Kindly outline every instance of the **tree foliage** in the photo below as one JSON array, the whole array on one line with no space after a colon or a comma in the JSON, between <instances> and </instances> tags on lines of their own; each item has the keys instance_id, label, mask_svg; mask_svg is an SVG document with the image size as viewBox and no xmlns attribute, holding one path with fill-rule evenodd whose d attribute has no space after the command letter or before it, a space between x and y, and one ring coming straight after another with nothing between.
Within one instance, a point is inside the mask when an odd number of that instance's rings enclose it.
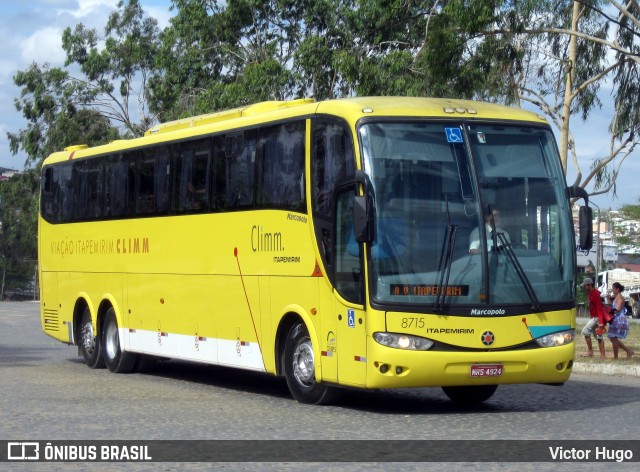
<instances>
[{"instance_id":1,"label":"tree foliage","mask_svg":"<svg viewBox=\"0 0 640 472\"><path fill-rule=\"evenodd\" d=\"M10 180L0 182L0 219L2 223L0 229L0 258L1 270L0 299L4 299L7 293L19 291L26 294L27 289L33 290L31 283L35 273L37 254L37 235L38 189L39 177L37 171L32 170L13 176Z\"/></svg>"},{"instance_id":2,"label":"tree foliage","mask_svg":"<svg viewBox=\"0 0 640 472\"><path fill-rule=\"evenodd\" d=\"M635 220L640 221L640 204L625 204L620 210L621 215L624 219L631 220Z\"/></svg>"},{"instance_id":3,"label":"tree foliage","mask_svg":"<svg viewBox=\"0 0 640 472\"><path fill-rule=\"evenodd\" d=\"M425 54L426 68L441 78L437 81L443 83L446 76L452 83L448 86L460 93L467 89L468 95L518 105L528 102L544 113L557 128L560 135L560 150L565 171L570 157L576 171L576 184L589 188L592 195L615 190L615 182L621 165L639 143L640 107L638 89L640 24L638 3L633 0L624 6L614 1L585 0L581 1L553 0L504 1L488 0L453 0L445 4L440 15L432 21L427 41L437 40L429 50L434 55ZM571 130L571 119L576 115L586 121L591 112L600 112L601 85L606 82L615 84L611 93L614 105L611 115L609 153L594 160L590 169L584 176L578 162L575 143ZM442 51L455 51L449 62L442 57L449 57Z\"/></svg>"},{"instance_id":4,"label":"tree foliage","mask_svg":"<svg viewBox=\"0 0 640 472\"><path fill-rule=\"evenodd\" d=\"M223 4L210 0L173 0L176 14L161 35L162 41L158 63L161 67L152 82L154 111L173 118L243 105L262 100L275 100L311 96L319 100L354 95L423 95L429 92L428 83L415 67L415 59L424 39L426 18L434 2L402 0L229 0Z\"/></svg>"},{"instance_id":5,"label":"tree foliage","mask_svg":"<svg viewBox=\"0 0 640 472\"><path fill-rule=\"evenodd\" d=\"M62 46L68 56L64 66L78 64L83 75L80 81L85 94L85 106L94 108L107 118L123 127L130 135L137 136L150 127L156 118L148 113L148 83L155 68L155 58L158 48L159 29L156 20L145 15L138 0L119 0L118 9L110 15L105 27L104 36L100 36L95 29L88 29L82 24L78 24L73 31L70 27L64 30L62 41Z\"/></svg>"},{"instance_id":6,"label":"tree foliage","mask_svg":"<svg viewBox=\"0 0 640 472\"><path fill-rule=\"evenodd\" d=\"M111 124L109 120L97 111L90 108L83 108L83 102L87 98L81 85L65 71L59 68L52 68L47 64L40 66L33 63L27 70L18 72L13 81L22 88L21 98L15 101L16 110L21 111L27 122L27 127L17 133L8 133L11 150L14 154L22 150L27 156L27 165L39 167L40 163L52 152L58 151L71 144L96 144L110 140L117 136L117 131Z\"/></svg>"},{"instance_id":7,"label":"tree foliage","mask_svg":"<svg viewBox=\"0 0 640 472\"><path fill-rule=\"evenodd\" d=\"M13 81L22 91L14 106L25 117L26 127L17 133L9 133L11 152L25 151L28 165L37 168L48 154L73 144L98 144L122 137L137 136L156 122L217 111L264 100L282 100L310 96L318 100L356 95L400 95L482 99L519 106L537 107L556 127L560 136L560 149L565 170L571 161L576 169L576 183L589 188L591 195L613 190L621 165L640 142L640 8L637 0L621 3L611 0L173 0L170 24L161 31L156 20L145 14L139 0L121 0L101 31L79 24L64 31L62 45L67 57L63 68L37 63L16 74ZM585 175L579 167L571 125L573 118L586 119L603 108L604 83L611 91L614 107L611 113L609 153L597 158Z\"/></svg>"}]
</instances>

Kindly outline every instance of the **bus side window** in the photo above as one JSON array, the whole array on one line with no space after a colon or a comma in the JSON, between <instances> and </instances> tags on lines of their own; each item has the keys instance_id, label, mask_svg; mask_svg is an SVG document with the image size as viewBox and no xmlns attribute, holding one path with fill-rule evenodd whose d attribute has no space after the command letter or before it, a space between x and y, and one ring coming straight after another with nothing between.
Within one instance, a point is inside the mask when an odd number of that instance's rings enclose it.
<instances>
[{"instance_id":1,"label":"bus side window","mask_svg":"<svg viewBox=\"0 0 640 472\"><path fill-rule=\"evenodd\" d=\"M225 162L226 166L225 171L227 178L226 198L227 208L230 210L253 208L254 202L255 166L256 156L256 130L249 130L244 133L243 148L239 154L227 157Z\"/></svg>"},{"instance_id":2,"label":"bus side window","mask_svg":"<svg viewBox=\"0 0 640 472\"><path fill-rule=\"evenodd\" d=\"M226 211L228 208L227 195L227 185L225 169L227 159L238 154L241 150L242 138L243 134L238 134L232 137L226 136L214 136L212 139L212 189L213 196L211 202L211 207L212 211Z\"/></svg>"},{"instance_id":3,"label":"bus side window","mask_svg":"<svg viewBox=\"0 0 640 472\"><path fill-rule=\"evenodd\" d=\"M170 155L168 147L162 146L148 149L138 158L137 168L136 215L163 215L167 214L169 199L169 171Z\"/></svg>"},{"instance_id":4,"label":"bus side window","mask_svg":"<svg viewBox=\"0 0 640 472\"><path fill-rule=\"evenodd\" d=\"M103 185L104 185L103 172L103 160L93 158L74 162L74 177L75 181L74 188L75 192L74 199L74 220L79 221L98 219L102 217Z\"/></svg>"},{"instance_id":5,"label":"bus side window","mask_svg":"<svg viewBox=\"0 0 640 472\"><path fill-rule=\"evenodd\" d=\"M335 200L334 199L336 187L346 181L352 180L355 172L355 161L353 153L353 143L347 127L341 123L333 120L315 119L312 123L311 154L311 188L312 210L317 243L321 257L327 270L328 277L335 283L333 279L334 275L333 268L334 262L333 251L335 232L333 220Z\"/></svg>"},{"instance_id":6,"label":"bus side window","mask_svg":"<svg viewBox=\"0 0 640 472\"><path fill-rule=\"evenodd\" d=\"M155 160L152 156L145 155L143 158L142 156L138 159L137 166L137 181L136 204L135 210L138 215L152 214L154 210L154 182Z\"/></svg>"},{"instance_id":7,"label":"bus side window","mask_svg":"<svg viewBox=\"0 0 640 472\"><path fill-rule=\"evenodd\" d=\"M171 173L170 164L170 150L168 146L161 146L154 149L156 161L154 180L154 191L156 198L155 213L161 215L166 215L169 209L170 195L169 197L170 185L170 177Z\"/></svg>"},{"instance_id":8,"label":"bus side window","mask_svg":"<svg viewBox=\"0 0 640 472\"><path fill-rule=\"evenodd\" d=\"M58 210L58 222L64 223L73 221L73 198L72 161L64 164L57 166L57 187L54 198L55 206Z\"/></svg>"},{"instance_id":9,"label":"bus side window","mask_svg":"<svg viewBox=\"0 0 640 472\"><path fill-rule=\"evenodd\" d=\"M210 139L206 139L191 142L183 143L176 149L177 154L174 165L175 176L173 208L177 213L207 211L209 207L210 184L211 180L210 163Z\"/></svg>"},{"instance_id":10,"label":"bus side window","mask_svg":"<svg viewBox=\"0 0 640 472\"><path fill-rule=\"evenodd\" d=\"M44 169L41 185L41 212L45 220L49 222L56 222L58 217L54 199L56 186L54 181L56 169L55 167L48 167Z\"/></svg>"},{"instance_id":11,"label":"bus side window","mask_svg":"<svg viewBox=\"0 0 640 472\"><path fill-rule=\"evenodd\" d=\"M258 150L260 166L259 193L258 205L262 207L269 208L282 208L300 212L304 212L306 207L304 177L304 121L298 121L261 129Z\"/></svg>"},{"instance_id":12,"label":"bus side window","mask_svg":"<svg viewBox=\"0 0 640 472\"><path fill-rule=\"evenodd\" d=\"M346 190L339 193L337 199L335 223L335 287L339 294L348 301L359 304L363 303L364 299L360 252L362 245L355 243L354 235L353 212L354 190ZM351 248L357 248L357 254L353 254Z\"/></svg>"},{"instance_id":13,"label":"bus side window","mask_svg":"<svg viewBox=\"0 0 640 472\"><path fill-rule=\"evenodd\" d=\"M106 159L105 174L105 179L104 216L107 218L114 218L132 216L131 212L133 200L135 184L135 155L131 153L127 155L119 154L111 155Z\"/></svg>"}]
</instances>

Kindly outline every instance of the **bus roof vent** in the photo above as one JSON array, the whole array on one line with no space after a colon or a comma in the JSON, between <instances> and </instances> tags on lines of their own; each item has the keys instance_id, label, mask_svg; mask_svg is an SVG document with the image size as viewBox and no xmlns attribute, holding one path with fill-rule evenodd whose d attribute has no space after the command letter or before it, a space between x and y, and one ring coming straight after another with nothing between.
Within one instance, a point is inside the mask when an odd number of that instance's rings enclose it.
<instances>
[{"instance_id":1,"label":"bus roof vent","mask_svg":"<svg viewBox=\"0 0 640 472\"><path fill-rule=\"evenodd\" d=\"M268 101L255 104L248 107L242 112L242 116L250 116L282 109L295 107L304 105L314 103L314 98L302 98L288 101Z\"/></svg>"},{"instance_id":2,"label":"bus roof vent","mask_svg":"<svg viewBox=\"0 0 640 472\"><path fill-rule=\"evenodd\" d=\"M159 124L151 128L145 132L145 136L156 135L154 134L164 133L206 125L238 118L242 116L242 110L245 108L237 108L228 110L186 118Z\"/></svg>"},{"instance_id":3,"label":"bus roof vent","mask_svg":"<svg viewBox=\"0 0 640 472\"><path fill-rule=\"evenodd\" d=\"M64 151L71 152L73 152L84 149L87 149L89 146L85 144L78 144L80 145L75 145L69 146L64 148Z\"/></svg>"},{"instance_id":4,"label":"bus roof vent","mask_svg":"<svg viewBox=\"0 0 640 472\"><path fill-rule=\"evenodd\" d=\"M289 101L267 101L248 106L192 117L177 120L159 124L151 128L145 132L145 136L176 131L239 118L243 116L250 116L262 113L309 104L314 102L314 98L303 98Z\"/></svg>"}]
</instances>

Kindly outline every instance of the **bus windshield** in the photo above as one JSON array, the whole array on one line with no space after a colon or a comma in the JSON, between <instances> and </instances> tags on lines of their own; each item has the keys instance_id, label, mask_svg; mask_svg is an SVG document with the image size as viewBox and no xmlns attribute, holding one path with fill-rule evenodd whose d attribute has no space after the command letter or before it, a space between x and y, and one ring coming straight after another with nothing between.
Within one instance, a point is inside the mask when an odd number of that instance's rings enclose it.
<instances>
[{"instance_id":1,"label":"bus windshield","mask_svg":"<svg viewBox=\"0 0 640 472\"><path fill-rule=\"evenodd\" d=\"M364 168L370 178L375 209L375 237L368 250L372 301L389 305L430 305L434 308L494 304L538 310L573 301L574 254L571 223L563 175L552 133L548 128L519 124L416 121L365 122L359 129Z\"/></svg>"}]
</instances>

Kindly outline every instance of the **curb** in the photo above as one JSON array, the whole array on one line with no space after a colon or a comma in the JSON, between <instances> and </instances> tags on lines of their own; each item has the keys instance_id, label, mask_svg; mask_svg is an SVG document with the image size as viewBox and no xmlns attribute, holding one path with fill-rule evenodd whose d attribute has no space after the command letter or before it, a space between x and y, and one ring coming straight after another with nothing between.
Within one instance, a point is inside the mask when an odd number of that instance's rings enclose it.
<instances>
[{"instance_id":1,"label":"curb","mask_svg":"<svg viewBox=\"0 0 640 472\"><path fill-rule=\"evenodd\" d=\"M640 365L599 364L595 364L579 362L575 362L572 371L575 373L596 374L613 375L620 375L640 377Z\"/></svg>"}]
</instances>

